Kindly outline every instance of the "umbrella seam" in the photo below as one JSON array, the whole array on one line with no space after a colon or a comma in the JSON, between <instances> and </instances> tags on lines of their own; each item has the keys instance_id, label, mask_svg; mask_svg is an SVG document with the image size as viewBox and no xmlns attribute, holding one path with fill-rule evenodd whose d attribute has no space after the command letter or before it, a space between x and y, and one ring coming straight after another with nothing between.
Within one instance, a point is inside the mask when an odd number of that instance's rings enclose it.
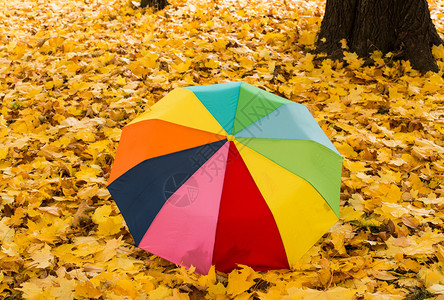
<instances>
[{"instance_id":1,"label":"umbrella seam","mask_svg":"<svg viewBox=\"0 0 444 300\"><path fill-rule=\"evenodd\" d=\"M235 111L233 118L233 124L229 133L227 134L233 135L234 124L235 124L237 112L239 103L240 92L242 85L246 82L240 81L240 84L238 88L239 88Z\"/></svg>"}]
</instances>

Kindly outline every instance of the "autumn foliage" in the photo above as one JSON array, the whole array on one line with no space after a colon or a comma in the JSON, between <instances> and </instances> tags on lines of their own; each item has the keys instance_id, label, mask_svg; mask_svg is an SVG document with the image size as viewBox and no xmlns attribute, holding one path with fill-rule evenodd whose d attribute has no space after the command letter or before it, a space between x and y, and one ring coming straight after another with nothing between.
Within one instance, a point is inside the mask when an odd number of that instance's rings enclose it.
<instances>
[{"instance_id":1,"label":"autumn foliage","mask_svg":"<svg viewBox=\"0 0 444 300\"><path fill-rule=\"evenodd\" d=\"M422 74L412 69L408 62L393 62L390 54L373 53L376 65L368 66L354 54L346 52L345 62L319 61L311 54L322 17L324 2L315 0L235 1L169 1L171 5L159 12L137 9L125 0L44 0L38 1L0 0L0 298L13 299L174 299L282 299L389 299L423 299L444 294L444 46L432 48L441 72ZM255 272L247 266L231 273L200 276L136 248L106 187L122 127L175 87L215 83L242 80L307 106L344 158L341 199L341 221L308 252L294 270ZM442 1L432 0L429 5L439 33L444 32L444 8Z\"/></svg>"}]
</instances>

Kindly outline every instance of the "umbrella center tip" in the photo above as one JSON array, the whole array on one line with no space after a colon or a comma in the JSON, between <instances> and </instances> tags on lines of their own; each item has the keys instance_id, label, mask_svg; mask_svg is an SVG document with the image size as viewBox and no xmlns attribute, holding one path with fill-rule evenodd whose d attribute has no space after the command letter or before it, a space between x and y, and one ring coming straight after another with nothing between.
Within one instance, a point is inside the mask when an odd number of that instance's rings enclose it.
<instances>
[{"instance_id":1,"label":"umbrella center tip","mask_svg":"<svg viewBox=\"0 0 444 300\"><path fill-rule=\"evenodd\" d=\"M228 135L227 138L228 141L234 141L235 139L234 135Z\"/></svg>"}]
</instances>

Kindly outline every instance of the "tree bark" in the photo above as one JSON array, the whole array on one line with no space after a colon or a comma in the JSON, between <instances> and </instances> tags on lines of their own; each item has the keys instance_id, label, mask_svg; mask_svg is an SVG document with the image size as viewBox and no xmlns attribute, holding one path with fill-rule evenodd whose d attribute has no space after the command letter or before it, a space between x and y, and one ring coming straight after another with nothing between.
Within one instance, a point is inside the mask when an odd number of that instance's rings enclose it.
<instances>
[{"instance_id":1,"label":"tree bark","mask_svg":"<svg viewBox=\"0 0 444 300\"><path fill-rule=\"evenodd\" d=\"M144 8L144 7L148 6L152 7L157 10L161 10L170 3L167 2L167 0L141 0L140 7Z\"/></svg>"},{"instance_id":2,"label":"tree bark","mask_svg":"<svg viewBox=\"0 0 444 300\"><path fill-rule=\"evenodd\" d=\"M396 58L410 60L412 67L419 70L429 70L437 72L438 68L434 60L431 50L431 46L442 44L442 40L438 34L430 16L427 0L327 0L324 18L322 22L317 45L317 52L327 53L330 58L337 59L342 58L343 50L340 44L341 39L346 39L350 51L355 52L362 57L366 57L374 51L378 50L384 53L393 52Z\"/></svg>"}]
</instances>

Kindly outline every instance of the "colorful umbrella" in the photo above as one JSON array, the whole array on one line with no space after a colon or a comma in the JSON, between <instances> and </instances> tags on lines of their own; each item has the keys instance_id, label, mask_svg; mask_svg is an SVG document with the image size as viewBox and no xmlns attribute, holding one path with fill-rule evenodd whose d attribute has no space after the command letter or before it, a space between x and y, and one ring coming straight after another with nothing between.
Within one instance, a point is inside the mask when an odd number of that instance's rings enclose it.
<instances>
[{"instance_id":1,"label":"colorful umbrella","mask_svg":"<svg viewBox=\"0 0 444 300\"><path fill-rule=\"evenodd\" d=\"M207 273L212 264L220 271L228 272L240 264L248 265L258 270L289 268L338 220L342 158L304 105L292 102L243 82L180 88L176 88L143 114L124 127L109 181L108 189L119 208L138 247L177 264L188 267L194 265L198 273Z\"/></svg>"}]
</instances>

